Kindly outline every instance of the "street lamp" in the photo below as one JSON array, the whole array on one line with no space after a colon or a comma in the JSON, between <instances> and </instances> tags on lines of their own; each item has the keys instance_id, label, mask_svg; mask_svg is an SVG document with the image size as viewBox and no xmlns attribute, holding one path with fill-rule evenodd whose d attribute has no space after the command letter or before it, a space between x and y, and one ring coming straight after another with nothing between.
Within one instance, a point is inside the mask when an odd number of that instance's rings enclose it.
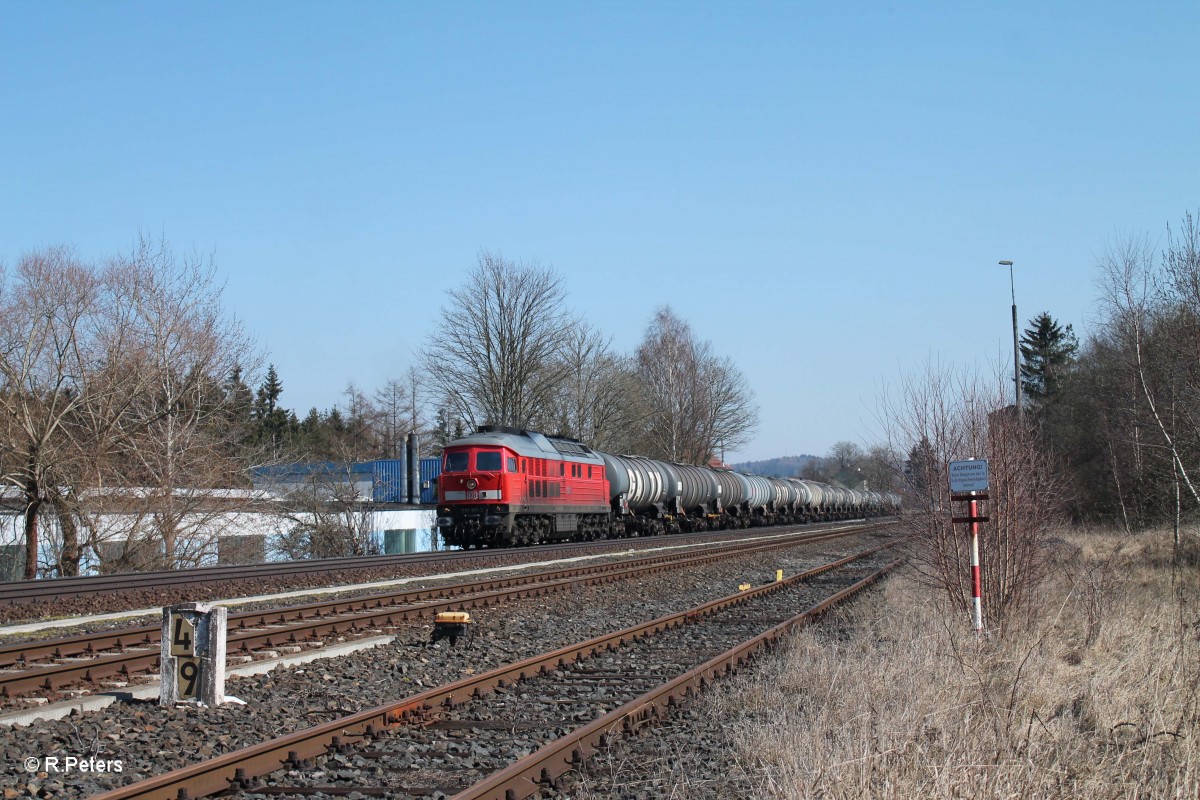
<instances>
[{"instance_id":1,"label":"street lamp","mask_svg":"<svg viewBox=\"0 0 1200 800\"><path fill-rule=\"evenodd\" d=\"M1015 285L1013 277L1013 260L1000 260L999 265L1010 267L1010 289L1012 293L1012 316L1014 351L1014 375L1016 411L1018 419L1022 417L1021 398L1021 385L1019 359L1017 309L1015 301Z\"/></svg>"}]
</instances>

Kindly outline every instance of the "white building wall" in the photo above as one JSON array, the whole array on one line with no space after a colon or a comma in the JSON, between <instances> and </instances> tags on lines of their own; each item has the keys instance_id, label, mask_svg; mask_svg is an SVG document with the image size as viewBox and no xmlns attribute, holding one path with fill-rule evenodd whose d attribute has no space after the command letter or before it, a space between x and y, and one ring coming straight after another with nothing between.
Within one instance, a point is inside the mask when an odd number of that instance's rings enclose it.
<instances>
[{"instance_id":1,"label":"white building wall","mask_svg":"<svg viewBox=\"0 0 1200 800\"><path fill-rule=\"evenodd\" d=\"M217 540L224 536L257 536L265 538L268 560L273 558L271 543L272 536L284 532L293 522L277 513L237 511L224 513L207 513L185 521L184 528L195 529L195 538L204 541L202 563L215 564L217 560ZM431 509L387 509L368 512L370 529L382 548L384 530L416 530L419 552L433 549L433 532L436 527L436 512ZM121 542L126 540L134 528L147 526L150 520L132 515L108 514L97 517L100 541ZM24 514L4 510L0 515L0 545L21 545L24 541ZM43 563L49 560L50 547L62 539L53 516L45 515L40 518ZM96 565L89 563L84 569L94 569Z\"/></svg>"}]
</instances>

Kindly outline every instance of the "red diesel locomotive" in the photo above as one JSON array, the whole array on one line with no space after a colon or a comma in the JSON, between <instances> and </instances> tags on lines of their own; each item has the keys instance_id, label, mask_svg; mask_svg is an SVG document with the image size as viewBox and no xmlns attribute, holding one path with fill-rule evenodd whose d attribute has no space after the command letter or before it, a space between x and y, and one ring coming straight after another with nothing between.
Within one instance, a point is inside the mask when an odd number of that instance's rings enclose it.
<instances>
[{"instance_id":1,"label":"red diesel locomotive","mask_svg":"<svg viewBox=\"0 0 1200 800\"><path fill-rule=\"evenodd\" d=\"M603 460L587 447L571 440L556 438L553 444L542 434L495 427L486 429L446 446L438 488L439 504L439 526L448 545L515 546L559 539L590 539L607 536L609 528L609 487Z\"/></svg>"}]
</instances>

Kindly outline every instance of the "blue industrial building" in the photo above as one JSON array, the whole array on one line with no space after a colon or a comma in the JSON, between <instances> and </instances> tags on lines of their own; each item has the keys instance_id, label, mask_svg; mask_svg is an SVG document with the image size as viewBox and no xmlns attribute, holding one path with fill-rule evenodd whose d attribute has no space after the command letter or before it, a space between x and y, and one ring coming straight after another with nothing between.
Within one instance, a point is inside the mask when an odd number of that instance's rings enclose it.
<instances>
[{"instance_id":1,"label":"blue industrial building","mask_svg":"<svg viewBox=\"0 0 1200 800\"><path fill-rule=\"evenodd\" d=\"M404 459L381 459L372 461L347 463L331 462L313 462L256 467L250 472L255 489L263 489L285 494L301 490L312 491L332 497L344 494L346 489L351 489L355 498L376 503L399 504L408 503L408 489ZM424 458L419 461L419 494L419 504L432 505L437 503L436 482L440 474L441 462L440 458Z\"/></svg>"}]
</instances>

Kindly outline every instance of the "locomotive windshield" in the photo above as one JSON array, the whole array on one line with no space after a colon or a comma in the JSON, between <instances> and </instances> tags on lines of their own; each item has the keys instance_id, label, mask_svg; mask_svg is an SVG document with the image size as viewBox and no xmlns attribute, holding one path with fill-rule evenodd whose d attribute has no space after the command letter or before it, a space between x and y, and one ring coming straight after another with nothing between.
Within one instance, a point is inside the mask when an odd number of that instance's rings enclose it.
<instances>
[{"instance_id":1,"label":"locomotive windshield","mask_svg":"<svg viewBox=\"0 0 1200 800\"><path fill-rule=\"evenodd\" d=\"M501 453L493 451L481 451L476 454L476 469L479 471L494 471L499 472L502 468L502 458Z\"/></svg>"},{"instance_id":2,"label":"locomotive windshield","mask_svg":"<svg viewBox=\"0 0 1200 800\"><path fill-rule=\"evenodd\" d=\"M468 470L468 465L469 453L465 452L452 452L446 454L444 472L464 472Z\"/></svg>"}]
</instances>

